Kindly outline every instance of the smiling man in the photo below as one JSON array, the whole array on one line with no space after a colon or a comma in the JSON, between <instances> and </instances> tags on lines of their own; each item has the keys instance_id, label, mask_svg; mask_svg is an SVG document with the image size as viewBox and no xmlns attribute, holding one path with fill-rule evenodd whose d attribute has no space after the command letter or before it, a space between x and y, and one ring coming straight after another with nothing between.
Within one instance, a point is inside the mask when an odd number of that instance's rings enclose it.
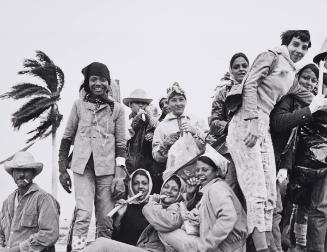
<instances>
[{"instance_id":1,"label":"smiling man","mask_svg":"<svg viewBox=\"0 0 327 252\"><path fill-rule=\"evenodd\" d=\"M37 184L33 183L33 179L43 170L43 164L39 162L35 162L34 158L29 152L17 152L12 159L4 164L5 169L13 178L18 188L4 201L0 215L0 252L39 251L54 251L54 245L59 237L59 204L51 195L39 188Z\"/></svg>"}]
</instances>

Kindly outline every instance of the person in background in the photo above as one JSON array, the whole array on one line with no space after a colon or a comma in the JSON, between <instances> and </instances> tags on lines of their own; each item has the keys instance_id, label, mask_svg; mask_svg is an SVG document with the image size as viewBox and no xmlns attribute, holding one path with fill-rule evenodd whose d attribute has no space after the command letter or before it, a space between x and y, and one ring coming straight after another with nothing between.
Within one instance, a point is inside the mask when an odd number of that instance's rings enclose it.
<instances>
[{"instance_id":1,"label":"person in background","mask_svg":"<svg viewBox=\"0 0 327 252\"><path fill-rule=\"evenodd\" d=\"M123 207L113 217L113 230L112 239L117 241L135 246L139 237L142 232L147 226L148 222L145 218L142 213L142 209L147 202L148 198L152 189L152 181L149 172L141 168L136 170L131 174L129 184L129 197L132 197L140 192L143 192L142 196L133 201L132 203L128 204L125 199L121 199L116 202L116 206L122 205Z\"/></svg>"},{"instance_id":2,"label":"person in background","mask_svg":"<svg viewBox=\"0 0 327 252\"><path fill-rule=\"evenodd\" d=\"M247 228L246 213L234 192L227 184L224 180L227 168L219 166L222 156L215 151L207 151L201 156L200 156L196 163L195 176L187 180L187 185L186 206L189 211L185 213L181 212L181 216L185 216L184 221L184 228L167 233L160 233L159 237L166 243L179 252L186 251L194 252L196 251L207 252L211 251L238 252L243 252L245 248L247 233ZM197 228L198 232L192 231ZM193 228L189 227L193 224Z\"/></svg>"},{"instance_id":3,"label":"person in background","mask_svg":"<svg viewBox=\"0 0 327 252\"><path fill-rule=\"evenodd\" d=\"M132 246L128 244L104 238L99 238L91 245L85 248L84 252L148 252L146 251L155 252L175 252L164 245L159 237L159 232L169 232L179 228L182 224L182 219L180 213L180 205L179 203L182 199L182 195L184 192L185 187L182 179L175 174L164 182L161 190L160 195L156 194L151 195L147 204L144 206L142 211L149 224L142 233L137 243L137 246Z\"/></svg>"},{"instance_id":4,"label":"person in background","mask_svg":"<svg viewBox=\"0 0 327 252\"><path fill-rule=\"evenodd\" d=\"M60 209L58 203L53 196L41 189L37 184L33 183L34 178L42 172L43 168L43 164L39 162L35 162L34 157L28 152L17 152L11 161L7 161L4 165L5 169L12 177L17 185L17 189L3 202L2 209L0 215L0 252L7 252L32 251L55 251L54 246L59 237L59 219Z\"/></svg>"},{"instance_id":5,"label":"person in background","mask_svg":"<svg viewBox=\"0 0 327 252\"><path fill-rule=\"evenodd\" d=\"M229 75L224 78L226 85L219 90L217 94L214 98L212 105L211 115L209 123L211 135L217 140L212 144L220 154L224 155L230 162L227 174L225 180L230 187L232 188L245 208L245 200L237 181L235 166L229 153L226 144L226 138L228 130L228 124L231 119L233 114L227 108L225 104L226 97L228 93L233 85L240 85L248 71L249 67L249 61L246 55L240 52L233 55L230 61L229 68Z\"/></svg>"},{"instance_id":6,"label":"person in background","mask_svg":"<svg viewBox=\"0 0 327 252\"><path fill-rule=\"evenodd\" d=\"M131 173L138 168L141 167L149 171L153 182L153 192L159 193L162 183L162 174L164 167L155 161L152 156L152 143L154 131L158 123L158 118L154 115L153 110L151 105L152 99L148 98L146 92L141 89L135 89L130 95L130 96L123 99L123 103L127 106L131 108L131 113L129 116L129 125L128 130L127 153L126 166L129 173Z\"/></svg>"},{"instance_id":7,"label":"person in background","mask_svg":"<svg viewBox=\"0 0 327 252\"><path fill-rule=\"evenodd\" d=\"M287 95L278 103L272 111L270 116L271 120L270 125L271 125L272 139L274 147L277 172L277 204L274 213L273 233L274 233L276 247L281 251L281 235L279 227L282 216L283 209L280 188L287 178L294 165L294 158L297 134L295 134L294 128L313 121L312 111L314 111L315 104L307 105L293 95ZM296 250L301 252L305 246L306 248L307 213L307 207L304 205L298 205L295 214L295 223L294 230L297 246ZM318 83L319 70L315 64L308 64L299 70L297 77L299 84L306 89L314 94L316 93L316 87ZM290 216L285 216L285 218L290 218ZM287 234L283 231L284 236Z\"/></svg>"},{"instance_id":8,"label":"person in background","mask_svg":"<svg viewBox=\"0 0 327 252\"><path fill-rule=\"evenodd\" d=\"M69 193L71 188L71 180L67 169L69 161L68 156L71 144L74 144L71 166L73 172L76 204L76 221L73 228L72 247L73 251L81 251L85 246L94 204L97 227L96 235L101 237L110 235L98 224L115 205L115 199L125 195L125 188L124 179L126 175L124 171L126 151L125 122L124 110L123 105L115 101L109 96L110 82L110 74L106 65L97 62L93 62L81 70L84 76L84 81L81 88L84 92L79 99L75 101L66 125L59 150L59 161L60 181L64 189Z\"/></svg>"},{"instance_id":9,"label":"person in background","mask_svg":"<svg viewBox=\"0 0 327 252\"><path fill-rule=\"evenodd\" d=\"M192 136L201 141L205 138L203 133L198 129L196 128L195 123L191 119L184 111L187 103L185 94L184 90L180 87L179 83L175 82L172 87L168 88L167 93L168 104L170 111L162 121L158 125L154 132L153 140L152 145L152 153L153 157L157 162L165 164L167 161L168 156L168 152L171 147L178 139L184 132L188 132L192 134Z\"/></svg>"},{"instance_id":10,"label":"person in background","mask_svg":"<svg viewBox=\"0 0 327 252\"><path fill-rule=\"evenodd\" d=\"M160 97L159 103L159 107L161 111L160 117L159 117L158 121L161 122L166 116L170 111L168 104L168 100L167 97L162 97L161 99Z\"/></svg>"},{"instance_id":11,"label":"person in background","mask_svg":"<svg viewBox=\"0 0 327 252\"><path fill-rule=\"evenodd\" d=\"M301 60L307 52L311 44L309 31L303 30L289 30L281 34L282 45L274 49L260 54L254 61L246 77L243 81L242 103L240 108L236 112L229 124L227 140L228 149L235 164L238 181L246 200L248 230L252 237L256 251L267 252L270 238L272 235L273 211L276 206L276 170L274 152L270 132L270 120L269 116L276 103L284 96L289 93L293 93L309 104L313 97L312 93L304 89L294 80L296 68L294 64ZM314 104L318 104L312 109L316 110L323 106L325 99L321 96L316 96Z\"/></svg>"}]
</instances>

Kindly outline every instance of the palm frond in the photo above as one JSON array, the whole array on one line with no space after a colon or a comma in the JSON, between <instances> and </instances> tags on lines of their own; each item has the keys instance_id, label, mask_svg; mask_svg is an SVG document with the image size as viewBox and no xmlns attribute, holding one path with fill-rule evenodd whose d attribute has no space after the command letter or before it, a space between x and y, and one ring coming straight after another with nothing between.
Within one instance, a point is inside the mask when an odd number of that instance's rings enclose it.
<instances>
[{"instance_id":1,"label":"palm frond","mask_svg":"<svg viewBox=\"0 0 327 252\"><path fill-rule=\"evenodd\" d=\"M43 52L39 50L36 50L36 56L39 61L43 63L52 64L54 64L52 60Z\"/></svg>"},{"instance_id":2,"label":"palm frond","mask_svg":"<svg viewBox=\"0 0 327 252\"><path fill-rule=\"evenodd\" d=\"M56 67L57 78L58 84L57 88L58 92L61 92L62 88L63 88L65 79L64 77L64 73L63 73L62 69L57 66Z\"/></svg>"},{"instance_id":3,"label":"palm frond","mask_svg":"<svg viewBox=\"0 0 327 252\"><path fill-rule=\"evenodd\" d=\"M51 96L51 93L45 88L41 86L35 84L29 83L21 83L13 86L11 91L8 92L1 95L0 94L0 99L11 98L16 99L27 98L33 96Z\"/></svg>"},{"instance_id":4,"label":"palm frond","mask_svg":"<svg viewBox=\"0 0 327 252\"><path fill-rule=\"evenodd\" d=\"M48 113L46 117L47 118L42 119L38 127L35 129L27 133L30 134L36 132L36 134L26 141L28 143L37 139L38 138L40 138L41 139L46 137L53 132L57 130L63 117L60 113L52 112L55 110L51 109ZM50 129L51 126L51 131Z\"/></svg>"},{"instance_id":5,"label":"palm frond","mask_svg":"<svg viewBox=\"0 0 327 252\"><path fill-rule=\"evenodd\" d=\"M42 97L37 97L32 99L26 103L17 111L12 115L12 123L14 128L19 129L21 125L31 120L33 120L37 118L48 109L52 107L51 106L55 104L57 100L51 97L52 98Z\"/></svg>"},{"instance_id":6,"label":"palm frond","mask_svg":"<svg viewBox=\"0 0 327 252\"><path fill-rule=\"evenodd\" d=\"M25 59L23 62L23 67L28 69L29 68L37 68L42 66L37 60L29 59ZM23 71L18 72L18 74L23 74L25 73L24 69Z\"/></svg>"}]
</instances>

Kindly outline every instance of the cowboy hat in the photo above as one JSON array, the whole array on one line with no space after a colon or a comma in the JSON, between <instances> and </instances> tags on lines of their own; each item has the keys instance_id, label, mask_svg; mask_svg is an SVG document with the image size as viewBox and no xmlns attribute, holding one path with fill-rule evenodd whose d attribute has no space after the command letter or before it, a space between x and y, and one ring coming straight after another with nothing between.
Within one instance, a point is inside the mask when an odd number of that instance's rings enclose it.
<instances>
[{"instance_id":1,"label":"cowboy hat","mask_svg":"<svg viewBox=\"0 0 327 252\"><path fill-rule=\"evenodd\" d=\"M135 89L130 95L130 97L127 97L123 99L123 103L127 106L132 102L144 102L148 104L150 104L151 103L153 99L148 98L146 92L142 89Z\"/></svg>"},{"instance_id":2,"label":"cowboy hat","mask_svg":"<svg viewBox=\"0 0 327 252\"><path fill-rule=\"evenodd\" d=\"M326 58L327 54L327 39L324 40L326 41L324 41L320 51L321 52L317 54L313 59L313 61L317 64L319 64L321 60L324 60Z\"/></svg>"},{"instance_id":3,"label":"cowboy hat","mask_svg":"<svg viewBox=\"0 0 327 252\"><path fill-rule=\"evenodd\" d=\"M34 169L36 173L36 175L40 174L43 168L43 163L37 162L35 162L35 160L31 153L27 152L17 152L14 156L12 160L6 162L4 165L5 170L11 175L12 175L14 169Z\"/></svg>"}]
</instances>

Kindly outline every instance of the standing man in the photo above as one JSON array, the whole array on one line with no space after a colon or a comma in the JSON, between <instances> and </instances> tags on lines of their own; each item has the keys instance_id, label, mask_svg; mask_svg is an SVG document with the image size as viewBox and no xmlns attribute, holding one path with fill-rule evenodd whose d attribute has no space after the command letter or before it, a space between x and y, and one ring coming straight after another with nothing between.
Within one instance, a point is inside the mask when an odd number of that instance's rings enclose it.
<instances>
[{"instance_id":1,"label":"standing man","mask_svg":"<svg viewBox=\"0 0 327 252\"><path fill-rule=\"evenodd\" d=\"M17 152L12 159L4 164L5 169L13 178L18 188L4 201L0 215L0 252L41 251L45 252L54 251L54 245L59 237L59 204L51 195L40 188L37 184L33 183L33 179L43 170L43 164L39 162L35 162L34 158L29 152Z\"/></svg>"}]
</instances>

